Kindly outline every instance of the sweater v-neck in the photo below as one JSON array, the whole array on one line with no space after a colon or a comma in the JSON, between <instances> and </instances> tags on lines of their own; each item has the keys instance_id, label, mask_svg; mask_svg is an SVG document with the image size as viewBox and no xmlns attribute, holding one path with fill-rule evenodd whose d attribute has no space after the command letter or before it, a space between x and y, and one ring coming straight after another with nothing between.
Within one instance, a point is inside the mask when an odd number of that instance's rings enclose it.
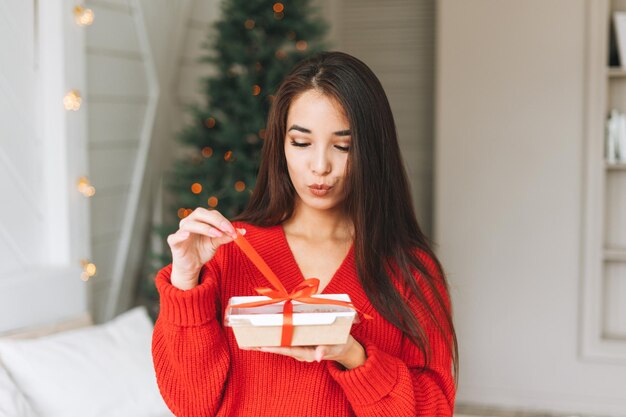
<instances>
[{"instance_id":1,"label":"sweater v-neck","mask_svg":"<svg viewBox=\"0 0 626 417\"><path fill-rule=\"evenodd\" d=\"M291 290L308 278L316 278L314 277L305 277L296 260L288 241L284 230L281 224L277 224L275 228L281 243L280 248L282 249L283 253L282 259L288 264L290 270L297 272L290 274L285 278L289 280L288 286L284 281L283 285L286 286L289 291ZM322 290L317 293L322 294L328 294L333 292L327 292L339 283L338 282L345 271L353 261L354 243L351 243L350 247L346 255L336 270L327 284Z\"/></svg>"}]
</instances>

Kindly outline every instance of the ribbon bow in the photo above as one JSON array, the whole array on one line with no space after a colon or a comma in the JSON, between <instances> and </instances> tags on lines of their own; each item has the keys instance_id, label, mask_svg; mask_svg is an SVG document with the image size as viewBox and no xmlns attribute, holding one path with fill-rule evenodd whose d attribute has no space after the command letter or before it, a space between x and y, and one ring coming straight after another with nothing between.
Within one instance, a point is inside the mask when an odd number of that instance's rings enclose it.
<instances>
[{"instance_id":1,"label":"ribbon bow","mask_svg":"<svg viewBox=\"0 0 626 417\"><path fill-rule=\"evenodd\" d=\"M237 237L234 241L266 278L274 288L268 287L261 287L254 289L261 295L269 297L271 299L239 304L229 306L240 308L256 307L273 304L285 301L283 308L283 324L281 336L281 346L286 347L291 346L294 328L293 323L293 300L310 304L322 304L326 305L331 304L350 308L359 311L352 303L338 300L315 298L311 296L317 293L319 286L319 279L315 278L306 279L289 293L282 284L278 278L247 240L236 229ZM371 317L363 313L364 318L371 319Z\"/></svg>"}]
</instances>

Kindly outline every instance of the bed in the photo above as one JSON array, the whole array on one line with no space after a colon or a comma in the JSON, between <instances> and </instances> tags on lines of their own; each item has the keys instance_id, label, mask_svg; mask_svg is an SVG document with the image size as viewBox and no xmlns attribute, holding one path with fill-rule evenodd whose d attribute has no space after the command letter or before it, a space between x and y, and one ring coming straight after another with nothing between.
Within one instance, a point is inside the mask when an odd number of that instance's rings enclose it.
<instances>
[{"instance_id":1,"label":"bed","mask_svg":"<svg viewBox=\"0 0 626 417\"><path fill-rule=\"evenodd\" d=\"M76 416L173 417L159 394L153 368L150 348L152 332L152 324L144 307L136 307L101 325L95 325L87 311L86 284L79 279L81 269L56 268L34 269L4 275L0 280L0 417L71 417Z\"/></svg>"}]
</instances>

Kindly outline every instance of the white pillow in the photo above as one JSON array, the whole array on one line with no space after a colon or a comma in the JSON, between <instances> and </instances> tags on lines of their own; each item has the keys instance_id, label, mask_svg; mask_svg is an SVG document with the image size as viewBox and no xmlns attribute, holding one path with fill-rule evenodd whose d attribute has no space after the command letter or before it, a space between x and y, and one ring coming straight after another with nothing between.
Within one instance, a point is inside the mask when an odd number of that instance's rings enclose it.
<instances>
[{"instance_id":1,"label":"white pillow","mask_svg":"<svg viewBox=\"0 0 626 417\"><path fill-rule=\"evenodd\" d=\"M29 403L27 401L11 379L4 368L0 365L0 417L37 417Z\"/></svg>"},{"instance_id":2,"label":"white pillow","mask_svg":"<svg viewBox=\"0 0 626 417\"><path fill-rule=\"evenodd\" d=\"M35 339L25 340L0 340L0 360L40 417L83 417L94 416L147 417L171 415L158 391L151 355L152 324L144 307L137 307L102 325L73 330Z\"/></svg>"}]
</instances>

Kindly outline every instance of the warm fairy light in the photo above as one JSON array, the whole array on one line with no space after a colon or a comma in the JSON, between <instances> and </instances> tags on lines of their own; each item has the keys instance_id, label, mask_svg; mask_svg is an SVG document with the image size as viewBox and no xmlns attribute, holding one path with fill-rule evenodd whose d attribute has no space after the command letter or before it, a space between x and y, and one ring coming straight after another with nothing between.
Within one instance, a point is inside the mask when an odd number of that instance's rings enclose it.
<instances>
[{"instance_id":1,"label":"warm fairy light","mask_svg":"<svg viewBox=\"0 0 626 417\"><path fill-rule=\"evenodd\" d=\"M287 53L285 50L281 49L280 49L275 52L276 59L282 60L286 58L287 57Z\"/></svg>"},{"instance_id":2,"label":"warm fairy light","mask_svg":"<svg viewBox=\"0 0 626 417\"><path fill-rule=\"evenodd\" d=\"M90 183L88 179L88 178L83 176L78 179L77 184L78 191L87 197L91 197L95 195L96 189Z\"/></svg>"},{"instance_id":3,"label":"warm fairy light","mask_svg":"<svg viewBox=\"0 0 626 417\"><path fill-rule=\"evenodd\" d=\"M207 201L209 206L213 208L217 206L218 204L218 200L215 196L211 196Z\"/></svg>"},{"instance_id":4,"label":"warm fairy light","mask_svg":"<svg viewBox=\"0 0 626 417\"><path fill-rule=\"evenodd\" d=\"M185 217L189 216L193 211L192 209L185 209L184 216Z\"/></svg>"},{"instance_id":5,"label":"warm fairy light","mask_svg":"<svg viewBox=\"0 0 626 417\"><path fill-rule=\"evenodd\" d=\"M212 156L213 154L213 149L210 147L204 147L201 151L203 157L208 158Z\"/></svg>"},{"instance_id":6,"label":"warm fairy light","mask_svg":"<svg viewBox=\"0 0 626 417\"><path fill-rule=\"evenodd\" d=\"M224 160L227 161L229 161L233 159L233 152L231 151L227 151L224 156Z\"/></svg>"},{"instance_id":7,"label":"warm fairy light","mask_svg":"<svg viewBox=\"0 0 626 417\"><path fill-rule=\"evenodd\" d=\"M267 129L263 128L259 130L258 135L261 139L265 139L266 131L266 130Z\"/></svg>"},{"instance_id":8,"label":"warm fairy light","mask_svg":"<svg viewBox=\"0 0 626 417\"><path fill-rule=\"evenodd\" d=\"M284 13L282 12L278 13L274 13L274 17L278 20L282 20L284 16Z\"/></svg>"},{"instance_id":9,"label":"warm fairy light","mask_svg":"<svg viewBox=\"0 0 626 417\"><path fill-rule=\"evenodd\" d=\"M194 194L198 194L201 193L202 189L202 185L199 183L195 183L191 185L191 190Z\"/></svg>"},{"instance_id":10,"label":"warm fairy light","mask_svg":"<svg viewBox=\"0 0 626 417\"><path fill-rule=\"evenodd\" d=\"M255 26L255 21L252 19L247 19L244 24L245 28L249 30L253 29Z\"/></svg>"},{"instance_id":11,"label":"warm fairy light","mask_svg":"<svg viewBox=\"0 0 626 417\"><path fill-rule=\"evenodd\" d=\"M241 192L245 190L246 187L244 182L242 181L237 181L234 186L234 187L237 192Z\"/></svg>"},{"instance_id":12,"label":"warm fairy light","mask_svg":"<svg viewBox=\"0 0 626 417\"><path fill-rule=\"evenodd\" d=\"M284 6L282 3L278 2L273 5L273 10L276 14L277 13L283 12L284 8Z\"/></svg>"},{"instance_id":13,"label":"warm fairy light","mask_svg":"<svg viewBox=\"0 0 626 417\"><path fill-rule=\"evenodd\" d=\"M211 117L210 117L205 121L205 125L209 128L211 128L215 127L216 123L216 122L215 118Z\"/></svg>"},{"instance_id":14,"label":"warm fairy light","mask_svg":"<svg viewBox=\"0 0 626 417\"><path fill-rule=\"evenodd\" d=\"M298 49L300 51L304 51L307 49L308 45L307 41L301 40L297 42L296 43L296 49Z\"/></svg>"},{"instance_id":15,"label":"warm fairy light","mask_svg":"<svg viewBox=\"0 0 626 417\"><path fill-rule=\"evenodd\" d=\"M81 279L84 281L88 281L91 277L96 275L97 271L96 265L92 263L85 259L81 259L81 263L83 270L81 274Z\"/></svg>"},{"instance_id":16,"label":"warm fairy light","mask_svg":"<svg viewBox=\"0 0 626 417\"><path fill-rule=\"evenodd\" d=\"M252 89L252 93L254 96L258 96L259 95L261 91L261 87L257 84L255 84Z\"/></svg>"},{"instance_id":17,"label":"warm fairy light","mask_svg":"<svg viewBox=\"0 0 626 417\"><path fill-rule=\"evenodd\" d=\"M80 94L78 90L71 90L64 96L63 103L66 110L79 111L81 104L81 98Z\"/></svg>"},{"instance_id":18,"label":"warm fairy light","mask_svg":"<svg viewBox=\"0 0 626 417\"><path fill-rule=\"evenodd\" d=\"M88 26L92 24L94 20L94 12L90 9L86 8L82 6L75 6L73 11L75 18L75 22L80 26Z\"/></svg>"}]
</instances>

